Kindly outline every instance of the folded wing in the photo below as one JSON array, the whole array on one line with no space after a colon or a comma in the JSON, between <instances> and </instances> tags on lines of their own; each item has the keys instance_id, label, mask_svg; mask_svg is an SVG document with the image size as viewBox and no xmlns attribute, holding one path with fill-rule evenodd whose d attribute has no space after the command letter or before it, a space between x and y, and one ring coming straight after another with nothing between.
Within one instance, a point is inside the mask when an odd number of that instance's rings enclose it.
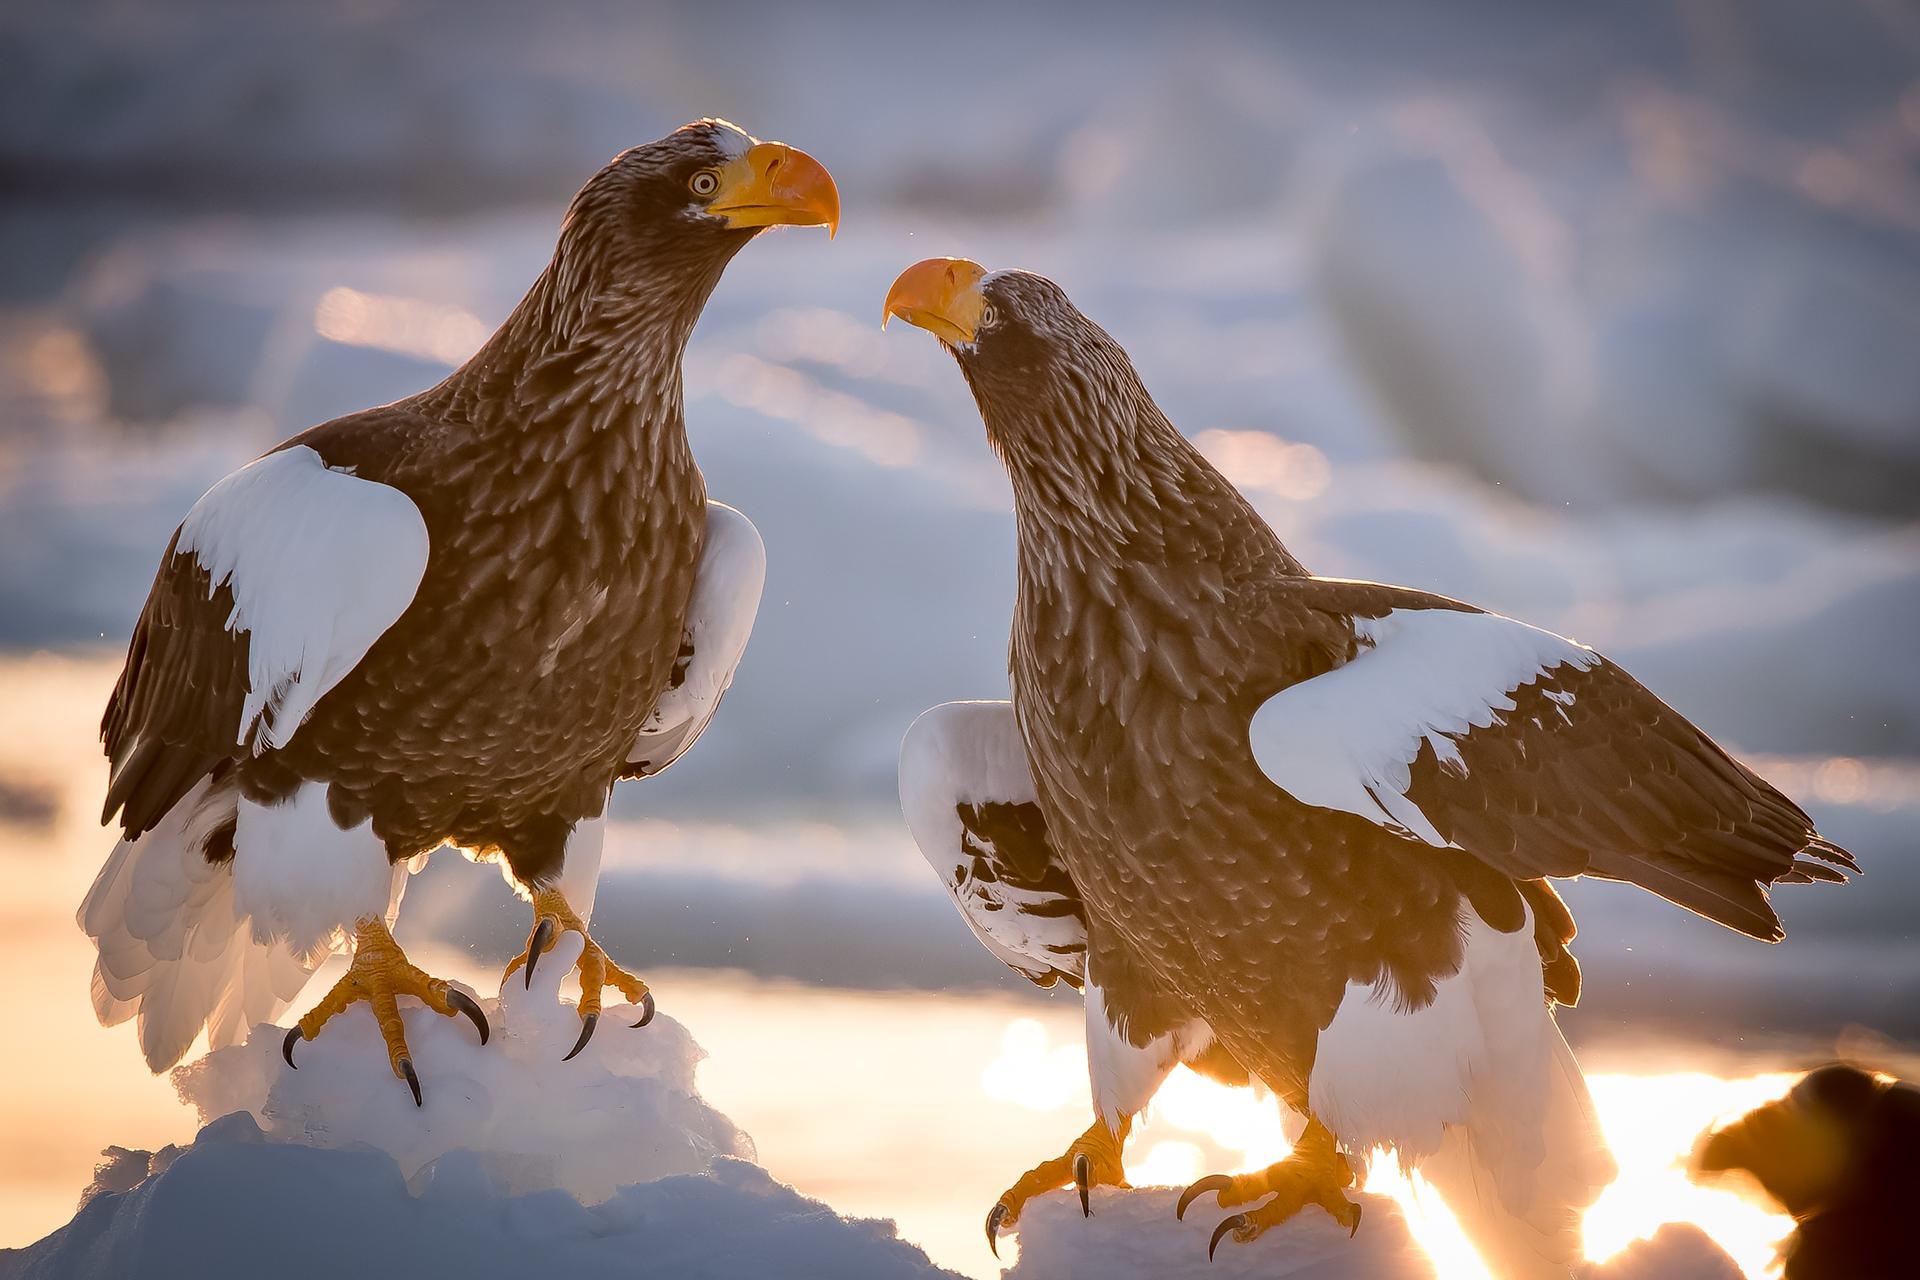
<instances>
[{"instance_id":1,"label":"folded wing","mask_svg":"<svg viewBox=\"0 0 1920 1280\"><path fill-rule=\"evenodd\" d=\"M1009 702L957 702L940 705L922 714L909 729L902 746L899 775L902 809L917 845L944 885L964 920L992 954L1040 987L1063 979L1078 989L1085 980L1086 924L1081 896L1050 842L1014 713Z\"/></svg>"},{"instance_id":2,"label":"folded wing","mask_svg":"<svg viewBox=\"0 0 1920 1280\"><path fill-rule=\"evenodd\" d=\"M1288 632L1318 636L1334 665L1271 696L1253 714L1248 736L1256 759L1269 778L1303 804L1355 813L1409 840L1460 848L1517 880L1590 874L1635 883L1730 928L1768 941L1784 936L1764 889L1771 883L1838 879L1857 866L1849 854L1820 838L1804 812L1614 664L1592 650L1543 630L1423 593L1365 583L1302 578L1286 585L1276 607L1289 612Z\"/></svg>"},{"instance_id":3,"label":"folded wing","mask_svg":"<svg viewBox=\"0 0 1920 1280\"><path fill-rule=\"evenodd\" d=\"M688 609L686 632L669 684L644 723L621 776L630 778L656 775L682 756L706 729L732 681L753 628L765 580L765 548L756 528L742 513L721 503L708 503L705 540Z\"/></svg>"},{"instance_id":4,"label":"folded wing","mask_svg":"<svg viewBox=\"0 0 1920 1280\"><path fill-rule=\"evenodd\" d=\"M280 747L288 743L321 697L347 674L411 604L427 566L429 544L426 524L412 500L398 489L328 466L316 449L302 444L269 454L224 478L199 500L174 535L130 644L127 662L107 708L101 732L112 767L103 822L118 814L129 839L151 829L221 760Z\"/></svg>"}]
</instances>

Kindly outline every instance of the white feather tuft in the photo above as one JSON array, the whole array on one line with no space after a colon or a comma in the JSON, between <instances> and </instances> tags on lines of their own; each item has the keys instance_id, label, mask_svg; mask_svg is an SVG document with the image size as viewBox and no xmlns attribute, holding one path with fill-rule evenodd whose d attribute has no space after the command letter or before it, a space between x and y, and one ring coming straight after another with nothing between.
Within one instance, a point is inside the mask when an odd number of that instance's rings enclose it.
<instances>
[{"instance_id":1,"label":"white feather tuft","mask_svg":"<svg viewBox=\"0 0 1920 1280\"><path fill-rule=\"evenodd\" d=\"M1406 793L1411 781L1410 767L1424 744L1431 746L1443 768L1462 776L1467 770L1455 740L1476 728L1488 728L1516 706L1511 694L1563 665L1583 670L1601 661L1597 653L1555 634L1495 614L1442 609L1400 609L1378 619L1356 619L1353 630L1364 648L1347 664L1281 691L1262 704L1250 722L1249 739L1255 759L1270 780L1304 804L1350 812L1441 847L1447 843Z\"/></svg>"},{"instance_id":2,"label":"white feather tuft","mask_svg":"<svg viewBox=\"0 0 1920 1280\"><path fill-rule=\"evenodd\" d=\"M236 795L231 786L215 787L203 780L155 826L136 840L118 842L77 913L81 928L95 940L99 952L92 980L92 999L98 1020L109 1027L136 1017L142 1053L156 1073L181 1060L204 1027L213 1048L240 1041L253 1024L275 1018L304 985L312 969L283 944L262 945L254 940L250 921L236 906L231 866L209 862L202 850L207 837L236 814Z\"/></svg>"},{"instance_id":3,"label":"white feather tuft","mask_svg":"<svg viewBox=\"0 0 1920 1280\"><path fill-rule=\"evenodd\" d=\"M708 503L705 541L686 620L692 655L679 685L664 692L650 713L629 756L629 763L643 765L646 776L656 775L682 756L707 728L732 681L751 634L764 585L766 562L764 544L754 525L741 513L721 503Z\"/></svg>"},{"instance_id":4,"label":"white feather tuft","mask_svg":"<svg viewBox=\"0 0 1920 1280\"><path fill-rule=\"evenodd\" d=\"M234 741L257 752L286 745L322 695L344 677L411 604L429 559L426 523L412 500L399 490L328 467L313 448L298 445L266 455L222 479L195 504L180 528L176 552L193 555L210 576L212 590L227 583L234 599L227 629L248 632L249 689Z\"/></svg>"},{"instance_id":5,"label":"white feather tuft","mask_svg":"<svg viewBox=\"0 0 1920 1280\"><path fill-rule=\"evenodd\" d=\"M1601 1135L1583 1077L1546 1004L1530 919L1513 933L1500 933L1465 909L1463 963L1454 975L1438 983L1431 1003L1408 1011L1388 985L1350 984L1333 1021L1320 1035L1308 1093L1313 1112L1352 1151L1391 1146L1404 1165L1418 1165L1455 1209L1474 1244L1503 1277L1564 1276L1579 1253L1578 1217L1614 1176L1614 1164Z\"/></svg>"}]
</instances>

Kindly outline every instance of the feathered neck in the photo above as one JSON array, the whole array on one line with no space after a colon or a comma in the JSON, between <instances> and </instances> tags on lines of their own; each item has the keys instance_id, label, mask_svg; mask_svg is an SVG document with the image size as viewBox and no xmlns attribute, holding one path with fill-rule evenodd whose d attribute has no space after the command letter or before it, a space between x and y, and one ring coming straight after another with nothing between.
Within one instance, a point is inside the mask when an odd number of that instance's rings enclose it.
<instances>
[{"instance_id":1,"label":"feathered neck","mask_svg":"<svg viewBox=\"0 0 1920 1280\"><path fill-rule=\"evenodd\" d=\"M501 327L475 356L438 386L419 396L417 407L435 418L462 422L490 435L548 438L539 452L550 458L573 452L608 432L647 438L684 452L682 357L692 330L733 253L747 242L749 234L722 242L663 234L648 238L609 234L603 218L576 205L563 228L556 255Z\"/></svg>"},{"instance_id":2,"label":"feathered neck","mask_svg":"<svg viewBox=\"0 0 1920 1280\"><path fill-rule=\"evenodd\" d=\"M1167 419L1145 389L1124 352L1103 335L1062 359L1011 371L1016 377L961 361L980 404L989 439L1007 467L1015 498L1023 589L1042 588L1063 574L1102 580L1194 574L1209 581L1262 567L1268 572L1306 573L1250 504Z\"/></svg>"}]
</instances>

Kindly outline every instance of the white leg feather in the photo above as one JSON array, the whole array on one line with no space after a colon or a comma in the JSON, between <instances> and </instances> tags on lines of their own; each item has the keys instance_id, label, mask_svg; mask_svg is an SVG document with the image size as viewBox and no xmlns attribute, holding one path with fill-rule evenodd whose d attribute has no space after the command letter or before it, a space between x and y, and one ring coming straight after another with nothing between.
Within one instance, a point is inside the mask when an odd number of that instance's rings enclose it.
<instances>
[{"instance_id":1,"label":"white leg feather","mask_svg":"<svg viewBox=\"0 0 1920 1280\"><path fill-rule=\"evenodd\" d=\"M1434 1001L1416 1012L1397 1009L1390 992L1352 984L1333 1022L1321 1034L1308 1094L1314 1113L1352 1151L1391 1146L1404 1164L1418 1166L1446 1199L1484 1259L1503 1277L1564 1277L1579 1257L1578 1217L1615 1174L1582 1076L1545 1002L1539 961L1529 924L1505 935L1469 915L1465 929L1466 951L1460 971L1438 985Z\"/></svg>"},{"instance_id":2,"label":"white leg feather","mask_svg":"<svg viewBox=\"0 0 1920 1280\"><path fill-rule=\"evenodd\" d=\"M239 1041L254 1023L272 1019L299 990L311 970L282 943L258 943L246 914L236 905L232 865L208 861L202 849L207 837L236 815L236 797L231 787L210 787L205 781L192 789L156 827L136 840L118 842L79 910L79 923L99 947L91 989L95 1012L105 1026L136 1018L142 1052L153 1071L165 1070L185 1055L204 1026L214 1047Z\"/></svg>"}]
</instances>

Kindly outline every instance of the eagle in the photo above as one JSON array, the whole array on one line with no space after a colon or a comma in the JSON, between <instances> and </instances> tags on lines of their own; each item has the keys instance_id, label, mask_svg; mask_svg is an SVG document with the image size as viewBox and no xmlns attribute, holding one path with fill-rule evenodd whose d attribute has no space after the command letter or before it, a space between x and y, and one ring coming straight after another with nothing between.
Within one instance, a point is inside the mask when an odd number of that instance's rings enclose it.
<instances>
[{"instance_id":1,"label":"eagle","mask_svg":"<svg viewBox=\"0 0 1920 1280\"><path fill-rule=\"evenodd\" d=\"M947 258L919 262L895 280L882 311L932 332L955 357L1011 481L1018 537L1017 594L1009 651L1010 702L939 707L916 723L903 748L901 788L913 832L989 949L1031 977L1083 982L1096 1127L996 1204L988 1232L1016 1217L1023 1193L1116 1175L1127 1120L1176 1061L1204 1061L1257 1078L1306 1121L1289 1158L1257 1173L1202 1178L1180 1198L1179 1212L1210 1190L1229 1208L1209 1243L1250 1240L1312 1204L1357 1230L1350 1154L1388 1146L1436 1183L1499 1275L1563 1277L1578 1254L1577 1214L1613 1176L1581 1073L1553 1018L1553 1002L1578 996L1572 918L1549 882L1584 875L1627 881L1757 940L1782 938L1768 885L1846 879L1856 860L1820 836L1801 809L1605 657L1566 638L1443 596L1391 585L1315 577L1156 406L1122 348L1046 277Z\"/></svg>"},{"instance_id":2,"label":"eagle","mask_svg":"<svg viewBox=\"0 0 1920 1280\"><path fill-rule=\"evenodd\" d=\"M661 772L689 748L709 723L747 643L764 581L764 545L745 515L709 499L684 430L682 353L707 300L734 254L772 225L838 226L839 198L830 174L807 153L708 118L615 156L570 201L550 264L479 352L434 388L306 430L213 485L172 534L101 724L110 770L103 817L121 833L77 915L98 949L91 994L103 1025L137 1018L141 1052L156 1073L179 1061L204 1027L216 1048L279 1014L329 953L351 946L346 976L286 1034L284 1056L354 1002L373 1007L396 1075L422 1100L395 1000L404 996L489 1030L471 995L412 966L390 933L408 870L444 843L495 860L534 907L528 945L506 970L532 969L562 929L582 933L579 1053L592 1035L607 984L653 1014L647 984L614 963L587 932L611 786Z\"/></svg>"},{"instance_id":3,"label":"eagle","mask_svg":"<svg viewBox=\"0 0 1920 1280\"><path fill-rule=\"evenodd\" d=\"M1920 1256L1920 1224L1912 1213L1920 1195L1920 1088L1840 1061L1809 1071L1785 1097L1764 1105L1724 1127L1700 1136L1691 1157L1692 1173L1698 1179L1715 1182L1735 1170L1749 1175L1796 1220L1796 1229L1781 1248L1784 1280L1854 1280L1911 1275Z\"/></svg>"}]
</instances>

